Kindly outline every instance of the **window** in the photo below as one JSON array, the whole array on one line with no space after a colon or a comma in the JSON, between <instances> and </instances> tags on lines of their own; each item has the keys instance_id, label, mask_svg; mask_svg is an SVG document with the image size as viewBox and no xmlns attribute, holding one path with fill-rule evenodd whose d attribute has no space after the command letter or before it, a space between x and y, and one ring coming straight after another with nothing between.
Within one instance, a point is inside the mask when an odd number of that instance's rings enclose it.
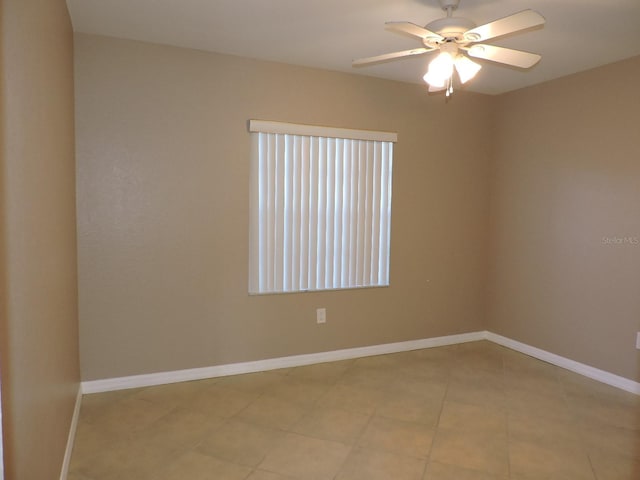
<instances>
[{"instance_id":1,"label":"window","mask_svg":"<svg viewBox=\"0 0 640 480\"><path fill-rule=\"evenodd\" d=\"M393 144L396 140L396 133L351 130L251 120L250 125L252 137L249 293L256 294L353 288L389 285L389 265Z\"/></svg>"}]
</instances>

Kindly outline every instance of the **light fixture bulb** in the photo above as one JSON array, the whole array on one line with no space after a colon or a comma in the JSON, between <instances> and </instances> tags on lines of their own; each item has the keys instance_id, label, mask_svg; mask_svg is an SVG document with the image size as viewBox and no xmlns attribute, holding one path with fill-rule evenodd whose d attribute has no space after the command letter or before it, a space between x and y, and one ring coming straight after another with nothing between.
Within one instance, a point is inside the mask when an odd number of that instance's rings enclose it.
<instances>
[{"instance_id":1,"label":"light fixture bulb","mask_svg":"<svg viewBox=\"0 0 640 480\"><path fill-rule=\"evenodd\" d=\"M444 88L447 78L443 78L436 76L430 69L423 77L424 81L430 86L435 88L440 89Z\"/></svg>"},{"instance_id":2,"label":"light fixture bulb","mask_svg":"<svg viewBox=\"0 0 640 480\"><path fill-rule=\"evenodd\" d=\"M454 63L454 58L450 53L445 51L440 53L429 65L428 71L423 78L428 84L437 87L443 87L453 73Z\"/></svg>"},{"instance_id":3,"label":"light fixture bulb","mask_svg":"<svg viewBox=\"0 0 640 480\"><path fill-rule=\"evenodd\" d=\"M460 82L463 84L474 77L482 67L477 63L472 61L467 57L463 55L458 55L455 61L455 67L460 79Z\"/></svg>"}]
</instances>

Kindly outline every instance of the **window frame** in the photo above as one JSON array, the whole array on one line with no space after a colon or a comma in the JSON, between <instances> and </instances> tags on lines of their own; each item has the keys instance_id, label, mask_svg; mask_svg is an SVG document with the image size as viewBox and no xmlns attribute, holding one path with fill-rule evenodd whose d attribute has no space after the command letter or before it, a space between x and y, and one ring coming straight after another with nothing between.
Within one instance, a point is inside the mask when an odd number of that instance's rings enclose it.
<instances>
[{"instance_id":1,"label":"window frame","mask_svg":"<svg viewBox=\"0 0 640 480\"><path fill-rule=\"evenodd\" d=\"M388 287L390 283L391 223L392 178L393 156L393 144L397 142L397 133L351 129L258 120L249 120L249 130L252 138L251 147L250 203L249 280L249 295L258 295L295 293L317 291ZM364 273L358 273L360 282L354 281L344 282L345 275L341 270L337 273L333 271L333 277L325 276L326 269L332 271L330 263L338 263L341 269L348 268L342 263L336 260L337 256L330 246L332 242L340 242L340 253L345 249L345 241L343 232L339 232L340 238L331 230L332 236L323 239L320 253L314 250L308 262L309 270L313 270L313 263L325 270L323 274L318 273L314 281L310 281L312 273L303 268L302 272L311 283L307 284L307 288L301 288L300 265L293 265L297 270L297 276L294 275L297 284L293 286L287 285L288 280L281 278L275 273L277 269L285 270L287 258L290 254L286 249L286 239L282 241L278 238L285 234L280 231L269 226L270 222L279 228L287 228L282 225L289 225L289 231L293 230L297 236L299 231L294 230L295 220L281 218L277 218L277 213L282 212L282 216L286 216L287 209L277 210L283 206L282 198L274 198L265 193L263 182L273 181L276 187L281 177L281 184L298 180L300 175L308 174L310 190L314 189L314 180L324 187L317 192L305 192L309 197L309 207L313 202L314 208L309 210L310 221L305 215L306 221L317 227L316 234L320 233L321 229L313 215L314 209L321 209L325 207L325 200L332 208L327 207L326 211L332 222L341 222L339 216L349 218L351 229L355 224L359 235L363 221L370 221L369 235L372 235L374 230L380 234L377 250L378 256L374 258L370 250L365 262L361 262L360 267L364 272L368 261L370 266L382 258L380 250L384 245L384 260L387 264L382 270L385 278L378 278L380 266L374 275L372 269L368 270L369 278L364 279ZM318 201L318 197L322 197L323 188L327 187L337 192L338 186L349 191L347 187L338 182L338 173L332 178L323 171L314 177L316 172L307 172L279 170L274 173L274 169L293 168L289 164L308 161L311 169L313 162L311 157L307 158L302 153L302 159L291 160L291 155L300 154L290 147L286 152L278 151L277 144L267 142L291 142L299 139L308 140L313 155L317 155L318 165L334 165L337 160L333 158L331 148L326 152L322 150L322 145L329 145L333 148L339 145L346 147L356 145L359 150L350 154L348 160L342 167L356 172L358 185L362 185L366 181L379 186L378 198L370 195L371 199L361 192L356 192L357 207L364 206L364 202L370 202L370 207L371 220L358 211L356 221L351 214L345 213L346 206L342 205L339 211L331 199L322 199ZM352 246L348 253L353 256L354 252L364 261L364 254L357 248L366 249L365 245L367 241L375 242L376 237L358 237L359 241L354 250ZM260 214L265 208L266 198L268 198L270 211L275 218L264 219ZM270 169L267 173L264 164L260 163L260 151L268 151L262 161L276 163L270 164ZM376 160L379 164L379 177L374 177L375 173L369 172L370 164L375 165ZM313 241L313 231L310 231L307 240L310 246L308 250L312 250L311 246L318 248L318 244ZM260 274L260 268L267 270L266 288L262 285L265 281ZM273 234L276 241L281 241L282 247L276 242L278 250L273 250L274 242L271 242ZM262 242L260 228L265 222L270 231L262 230ZM376 217L378 212L378 223L374 225L373 221ZM272 254L264 254L267 247ZM260 258L266 259L261 267ZM354 262L353 257L348 257L350 263ZM375 276L377 281L372 283L371 278ZM284 206L290 206L290 198ZM305 235L304 229L300 229L301 235ZM312 143L315 141L320 142L320 146ZM277 279L273 279L270 275L275 275ZM336 283L336 277L342 278ZM289 275L286 270L282 275ZM330 179L333 183L326 185ZM282 283L276 286L271 283ZM323 214L325 210L317 210ZM281 266L279 262L283 262L285 266ZM293 178L286 177L289 173ZM293 262L297 261L294 254ZM290 166L283 168L282 164ZM273 267L275 261L278 267ZM382 234L387 234L383 239ZM320 238L317 234L314 238ZM364 176L360 169L365 172ZM281 190L286 187L280 186ZM355 204L351 203L352 209ZM299 206L294 203L294 207ZM307 177L302 178L306 181Z\"/></svg>"}]
</instances>

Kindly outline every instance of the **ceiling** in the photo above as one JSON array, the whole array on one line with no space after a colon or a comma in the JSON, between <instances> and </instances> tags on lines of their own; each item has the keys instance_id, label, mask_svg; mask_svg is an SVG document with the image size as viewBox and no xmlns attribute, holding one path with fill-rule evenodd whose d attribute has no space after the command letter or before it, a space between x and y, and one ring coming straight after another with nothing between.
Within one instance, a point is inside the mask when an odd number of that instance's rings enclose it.
<instances>
[{"instance_id":1,"label":"ceiling","mask_svg":"<svg viewBox=\"0 0 640 480\"><path fill-rule=\"evenodd\" d=\"M385 21L408 21L421 25L445 16L437 0L67 0L75 31L131 39L358 74L419 84L432 55L428 54L355 69L350 66L353 59L420 47L419 40L383 29ZM489 94L498 94L610 63L640 54L640 0L462 0L454 15L470 19L479 25L532 7L548 20L543 28L501 38L488 43L542 54L542 61L525 72L484 61L482 71L467 85L466 90Z\"/></svg>"}]
</instances>

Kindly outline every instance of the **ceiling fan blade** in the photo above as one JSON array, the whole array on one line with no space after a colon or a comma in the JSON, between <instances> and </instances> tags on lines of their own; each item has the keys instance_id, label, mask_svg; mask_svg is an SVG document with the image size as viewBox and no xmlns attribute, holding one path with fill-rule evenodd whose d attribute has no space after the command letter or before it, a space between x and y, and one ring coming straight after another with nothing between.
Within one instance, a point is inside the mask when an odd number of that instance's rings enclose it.
<instances>
[{"instance_id":1,"label":"ceiling fan blade","mask_svg":"<svg viewBox=\"0 0 640 480\"><path fill-rule=\"evenodd\" d=\"M472 42L482 41L512 33L541 25L545 23L545 18L537 12L529 9L497 20L477 27L467 31L464 35L465 40Z\"/></svg>"},{"instance_id":2,"label":"ceiling fan blade","mask_svg":"<svg viewBox=\"0 0 640 480\"><path fill-rule=\"evenodd\" d=\"M468 54L472 57L488 60L513 66L525 69L534 66L542 57L540 55L523 51L483 44L476 44L466 49Z\"/></svg>"},{"instance_id":3,"label":"ceiling fan blade","mask_svg":"<svg viewBox=\"0 0 640 480\"><path fill-rule=\"evenodd\" d=\"M404 57L416 55L419 55L433 51L435 49L425 48L420 48L395 52L390 53L376 56L359 59L357 59L352 62L352 66L355 67L363 66L376 63L379 63Z\"/></svg>"},{"instance_id":4,"label":"ceiling fan blade","mask_svg":"<svg viewBox=\"0 0 640 480\"><path fill-rule=\"evenodd\" d=\"M385 24L387 29L390 30L402 33L405 33L418 38L423 39L427 38L431 40L436 41L444 40L444 38L440 35L410 22L386 22Z\"/></svg>"}]
</instances>

